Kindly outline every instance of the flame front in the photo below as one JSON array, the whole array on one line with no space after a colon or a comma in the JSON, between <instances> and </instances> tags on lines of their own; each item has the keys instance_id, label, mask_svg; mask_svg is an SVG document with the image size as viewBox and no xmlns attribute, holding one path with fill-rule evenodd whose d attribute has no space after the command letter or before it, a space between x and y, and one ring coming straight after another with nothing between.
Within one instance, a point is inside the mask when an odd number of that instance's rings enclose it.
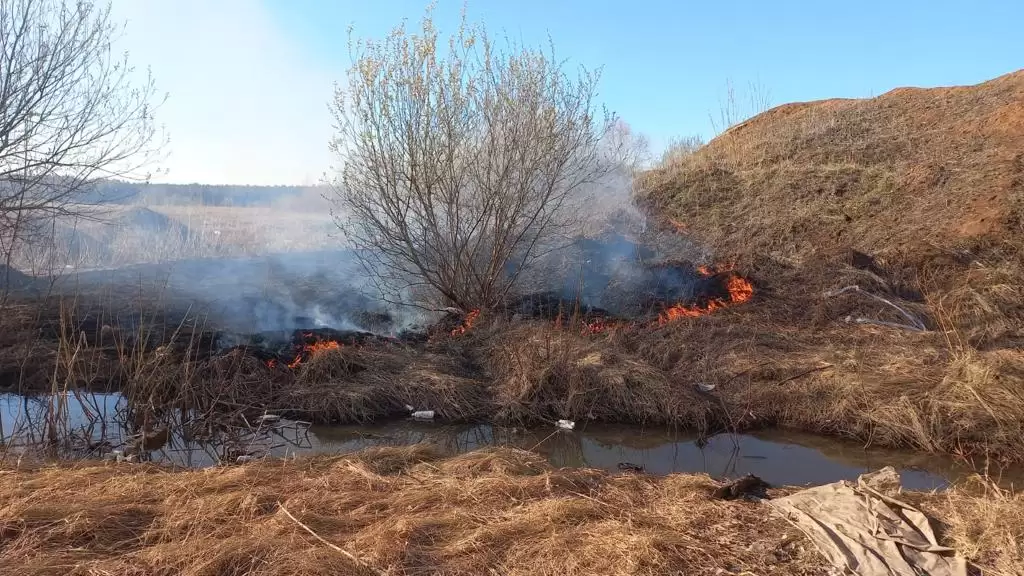
<instances>
[{"instance_id":1,"label":"flame front","mask_svg":"<svg viewBox=\"0 0 1024 576\"><path fill-rule=\"evenodd\" d=\"M480 314L480 310L476 309L467 314L463 324L451 331L451 336L459 336L465 334L473 325L479 316Z\"/></svg>"},{"instance_id":2,"label":"flame front","mask_svg":"<svg viewBox=\"0 0 1024 576\"><path fill-rule=\"evenodd\" d=\"M754 293L753 285L745 278L733 273L727 278L725 287L729 295L728 299L719 298L713 299L702 305L691 305L677 304L667 308L659 315L658 324L662 325L683 318L697 317L710 314L719 309L744 303L752 298ZM711 275L709 270L705 267L699 267L698 272L705 276Z\"/></svg>"},{"instance_id":3,"label":"flame front","mask_svg":"<svg viewBox=\"0 0 1024 576\"><path fill-rule=\"evenodd\" d=\"M744 278L734 274L729 277L726 286L730 296L730 304L739 304L750 300L754 294L754 288L751 282Z\"/></svg>"},{"instance_id":4,"label":"flame front","mask_svg":"<svg viewBox=\"0 0 1024 576\"><path fill-rule=\"evenodd\" d=\"M298 367L301 364L304 357L310 357L326 350L334 350L339 349L343 346L336 341L328 340L313 342L315 343L303 345L293 362L289 363L288 367L293 369Z\"/></svg>"}]
</instances>

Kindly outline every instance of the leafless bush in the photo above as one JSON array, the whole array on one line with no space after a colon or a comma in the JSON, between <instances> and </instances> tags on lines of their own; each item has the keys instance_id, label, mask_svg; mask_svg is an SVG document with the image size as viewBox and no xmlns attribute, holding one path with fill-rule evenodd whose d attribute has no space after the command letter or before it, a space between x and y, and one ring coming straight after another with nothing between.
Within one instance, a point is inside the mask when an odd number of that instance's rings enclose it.
<instances>
[{"instance_id":1,"label":"leafless bush","mask_svg":"<svg viewBox=\"0 0 1024 576\"><path fill-rule=\"evenodd\" d=\"M136 84L134 71L125 60L112 54L110 45L118 27L111 21L109 6L102 7L88 1L42 0L0 0L0 248L9 260L17 245L45 239L54 219L90 217L93 213L88 199L92 184L101 178L134 177L152 158L155 131L152 121L153 82L148 77Z\"/></svg>"},{"instance_id":2,"label":"leafless bush","mask_svg":"<svg viewBox=\"0 0 1024 576\"><path fill-rule=\"evenodd\" d=\"M384 294L400 299L414 293L436 295L431 305L469 309L492 306L512 289L520 272L577 231L589 186L622 162L621 144L630 138L604 138L617 123L609 113L599 111L594 103L598 74L584 70L572 78L552 53L511 43L497 44L480 25L462 24L444 45L428 11L417 34L398 26L384 41L352 41L353 61L345 91L339 88L333 107L339 128L333 147L342 164L334 189L337 222Z\"/></svg>"},{"instance_id":3,"label":"leafless bush","mask_svg":"<svg viewBox=\"0 0 1024 576\"><path fill-rule=\"evenodd\" d=\"M669 166L691 155L705 143L700 136L689 136L687 137L673 139L668 145L662 154L660 164L663 166Z\"/></svg>"}]
</instances>

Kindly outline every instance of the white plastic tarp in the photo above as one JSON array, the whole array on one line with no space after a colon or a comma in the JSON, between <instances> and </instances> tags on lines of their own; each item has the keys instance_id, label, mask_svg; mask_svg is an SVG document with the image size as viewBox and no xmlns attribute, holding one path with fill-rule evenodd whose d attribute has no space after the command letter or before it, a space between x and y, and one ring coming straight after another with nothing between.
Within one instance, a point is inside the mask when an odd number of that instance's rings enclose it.
<instances>
[{"instance_id":1,"label":"white plastic tarp","mask_svg":"<svg viewBox=\"0 0 1024 576\"><path fill-rule=\"evenodd\" d=\"M856 484L844 481L807 489L769 502L771 506L782 514L812 540L820 552L837 568L848 574L867 576L967 576L967 562L950 548L939 545L927 517L919 510L879 491L883 482L892 485L893 476L898 487L899 477L894 469L888 467L874 474L861 476Z\"/></svg>"}]
</instances>

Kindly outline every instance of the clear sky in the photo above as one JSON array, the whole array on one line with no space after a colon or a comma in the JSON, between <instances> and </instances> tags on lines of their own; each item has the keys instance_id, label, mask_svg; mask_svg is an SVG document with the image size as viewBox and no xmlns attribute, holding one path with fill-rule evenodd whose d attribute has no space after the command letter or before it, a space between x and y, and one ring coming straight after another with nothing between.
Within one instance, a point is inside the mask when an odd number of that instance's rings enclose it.
<instances>
[{"instance_id":1,"label":"clear sky","mask_svg":"<svg viewBox=\"0 0 1024 576\"><path fill-rule=\"evenodd\" d=\"M636 130L649 136L656 152L675 136L713 136L712 115L718 116L727 82L734 83L742 106L745 87L753 83L775 104L832 97L868 97L902 86L933 86L977 83L1024 67L1024 0L984 1L905 0L877 1L772 1L694 2L662 0L629 3L598 0L471 0L468 5L470 20L482 20L492 32L503 32L534 45L553 38L558 54L573 64L603 68L600 99ZM312 184L330 169L332 159L326 148L333 126L327 106L335 81L342 81L349 61L346 29L352 24L357 35L380 38L405 17L415 26L424 12L425 0L114 0L115 16L128 22L119 46L138 67L150 66L160 89L169 93L169 100L156 114L171 138L160 181L253 184ZM439 0L435 19L443 34L455 27L463 1Z\"/></svg>"}]
</instances>

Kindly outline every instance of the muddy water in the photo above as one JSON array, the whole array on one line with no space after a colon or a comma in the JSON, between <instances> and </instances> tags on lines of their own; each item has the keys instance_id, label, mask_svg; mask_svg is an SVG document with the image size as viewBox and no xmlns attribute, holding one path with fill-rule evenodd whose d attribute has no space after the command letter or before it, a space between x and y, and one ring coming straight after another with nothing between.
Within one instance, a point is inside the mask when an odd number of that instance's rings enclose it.
<instances>
[{"instance_id":1,"label":"muddy water","mask_svg":"<svg viewBox=\"0 0 1024 576\"><path fill-rule=\"evenodd\" d=\"M647 473L704 472L716 477L733 477L749 473L757 474L770 483L792 485L816 484L855 478L863 472L891 464L900 471L905 488L922 490L941 489L971 473L970 467L941 456L868 448L833 439L785 432L714 436L702 444L692 435L660 429L581 424L573 431L544 428L527 430L486 425L453 425L436 422L403 421L373 426L311 426L285 421L250 423L240 428L199 433L185 425L175 429L166 442L141 452L137 458L184 466L201 467L237 461L239 455L286 457L317 453L340 454L377 446L402 446L428 442L446 453L455 454L483 447L506 445L536 451L558 467L593 467L617 472L619 463L639 464ZM133 436L121 423L126 420L125 402L116 394L90 394L27 398L10 394L0 396L3 443L11 450L37 450L44 447L61 457L109 457L114 450L129 451ZM1024 470L1004 470L1001 481L1019 486L1024 479ZM49 438L59 438L59 442L45 443Z\"/></svg>"}]
</instances>

